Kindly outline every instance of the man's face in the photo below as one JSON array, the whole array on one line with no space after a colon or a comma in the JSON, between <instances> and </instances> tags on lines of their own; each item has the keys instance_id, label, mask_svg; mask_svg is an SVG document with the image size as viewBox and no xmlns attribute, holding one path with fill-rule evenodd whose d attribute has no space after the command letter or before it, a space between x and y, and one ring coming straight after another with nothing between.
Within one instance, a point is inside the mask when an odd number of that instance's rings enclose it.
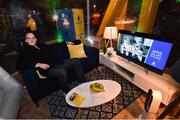
<instances>
[{"instance_id":1,"label":"man's face","mask_svg":"<svg viewBox=\"0 0 180 120\"><path fill-rule=\"evenodd\" d=\"M33 46L37 45L36 44L37 39L36 38L34 34L32 33L27 33L26 36L25 41L28 45Z\"/></svg>"}]
</instances>

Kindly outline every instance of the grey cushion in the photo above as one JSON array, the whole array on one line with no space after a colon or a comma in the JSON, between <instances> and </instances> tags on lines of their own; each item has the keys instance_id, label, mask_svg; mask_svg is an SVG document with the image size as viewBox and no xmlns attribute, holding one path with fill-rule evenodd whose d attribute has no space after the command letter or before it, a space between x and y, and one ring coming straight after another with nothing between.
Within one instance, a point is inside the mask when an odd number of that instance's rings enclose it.
<instances>
[{"instance_id":1,"label":"grey cushion","mask_svg":"<svg viewBox=\"0 0 180 120\"><path fill-rule=\"evenodd\" d=\"M1 106L4 93L3 90L2 92L0 88L0 106Z\"/></svg>"},{"instance_id":2,"label":"grey cushion","mask_svg":"<svg viewBox=\"0 0 180 120\"><path fill-rule=\"evenodd\" d=\"M23 89L22 85L21 85L2 68L0 66L0 119L11 119L9 118L13 119L17 118L17 116L19 109L21 101L22 93L22 87Z\"/></svg>"}]
</instances>

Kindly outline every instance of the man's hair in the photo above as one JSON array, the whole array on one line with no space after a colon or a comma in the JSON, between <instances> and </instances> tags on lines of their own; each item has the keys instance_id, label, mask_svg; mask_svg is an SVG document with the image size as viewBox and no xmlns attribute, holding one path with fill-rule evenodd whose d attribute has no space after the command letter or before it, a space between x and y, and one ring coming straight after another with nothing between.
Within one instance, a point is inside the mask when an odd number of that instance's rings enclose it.
<instances>
[{"instance_id":1,"label":"man's hair","mask_svg":"<svg viewBox=\"0 0 180 120\"><path fill-rule=\"evenodd\" d=\"M35 32L30 30L31 29L26 29L24 33L24 38L25 38L27 33L33 33L35 36L36 38L37 34Z\"/></svg>"}]
</instances>

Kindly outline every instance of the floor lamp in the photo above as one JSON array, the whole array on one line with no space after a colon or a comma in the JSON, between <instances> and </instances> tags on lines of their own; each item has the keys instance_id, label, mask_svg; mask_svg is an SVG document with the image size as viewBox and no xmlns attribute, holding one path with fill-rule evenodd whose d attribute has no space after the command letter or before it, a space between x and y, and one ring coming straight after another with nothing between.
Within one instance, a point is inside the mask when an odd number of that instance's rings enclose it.
<instances>
[{"instance_id":1,"label":"floor lamp","mask_svg":"<svg viewBox=\"0 0 180 120\"><path fill-rule=\"evenodd\" d=\"M105 49L104 53L108 47L109 43L110 45L110 49L112 53L113 49L114 51L112 43L113 41L113 39L117 39L117 28L113 26L109 26L111 27L105 27L103 38L105 38ZM106 39L108 39L108 41L106 44Z\"/></svg>"}]
</instances>

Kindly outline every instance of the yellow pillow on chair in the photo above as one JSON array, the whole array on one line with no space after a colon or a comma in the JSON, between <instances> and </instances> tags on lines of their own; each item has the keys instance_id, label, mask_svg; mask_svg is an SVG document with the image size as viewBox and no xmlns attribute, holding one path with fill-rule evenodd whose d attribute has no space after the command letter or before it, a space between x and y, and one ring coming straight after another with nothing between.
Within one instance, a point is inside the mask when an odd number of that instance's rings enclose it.
<instances>
[{"instance_id":1,"label":"yellow pillow on chair","mask_svg":"<svg viewBox=\"0 0 180 120\"><path fill-rule=\"evenodd\" d=\"M68 47L69 52L70 56L70 58L87 58L86 54L85 53L83 43L82 43L78 45L67 45Z\"/></svg>"}]
</instances>

